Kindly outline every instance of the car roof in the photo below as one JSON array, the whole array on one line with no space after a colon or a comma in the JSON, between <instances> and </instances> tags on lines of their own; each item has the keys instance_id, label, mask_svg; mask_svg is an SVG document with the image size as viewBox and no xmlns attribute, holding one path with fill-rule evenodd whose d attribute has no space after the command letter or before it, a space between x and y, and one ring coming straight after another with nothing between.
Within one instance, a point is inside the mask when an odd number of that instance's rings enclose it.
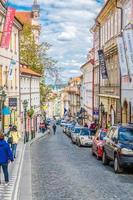
<instances>
[{"instance_id":1,"label":"car roof","mask_svg":"<svg viewBox=\"0 0 133 200\"><path fill-rule=\"evenodd\" d=\"M78 128L83 129L85 127L80 126L76 126L73 128Z\"/></svg>"},{"instance_id":2,"label":"car roof","mask_svg":"<svg viewBox=\"0 0 133 200\"><path fill-rule=\"evenodd\" d=\"M133 123L128 123L130 124L120 124L111 126L110 128L114 128L112 127L117 128L128 128L133 129Z\"/></svg>"}]
</instances>

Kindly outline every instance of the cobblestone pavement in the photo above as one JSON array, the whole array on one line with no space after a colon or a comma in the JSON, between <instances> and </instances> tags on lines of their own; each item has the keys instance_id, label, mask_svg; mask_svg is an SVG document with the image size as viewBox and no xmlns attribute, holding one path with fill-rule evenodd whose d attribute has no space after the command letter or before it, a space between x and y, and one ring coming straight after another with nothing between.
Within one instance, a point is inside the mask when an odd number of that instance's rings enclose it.
<instances>
[{"instance_id":1,"label":"cobblestone pavement","mask_svg":"<svg viewBox=\"0 0 133 200\"><path fill-rule=\"evenodd\" d=\"M87 148L80 148L72 144L70 139L65 135L62 132L60 128L58 128L58 134L50 136L37 142L32 144L31 148L32 168L32 180L33 200L98 200L133 200L133 173L127 174L128 173L120 174L115 174L111 166L103 166L101 162L91 155L91 149Z\"/></svg>"}]
</instances>

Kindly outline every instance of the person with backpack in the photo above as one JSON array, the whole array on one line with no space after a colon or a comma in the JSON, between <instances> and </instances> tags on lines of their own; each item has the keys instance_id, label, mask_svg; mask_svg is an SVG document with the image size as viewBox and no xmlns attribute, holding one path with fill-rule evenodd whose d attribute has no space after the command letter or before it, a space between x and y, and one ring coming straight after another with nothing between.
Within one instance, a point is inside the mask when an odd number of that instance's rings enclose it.
<instances>
[{"instance_id":1,"label":"person with backpack","mask_svg":"<svg viewBox=\"0 0 133 200\"><path fill-rule=\"evenodd\" d=\"M13 162L14 160L13 155L8 143L4 140L4 134L0 133L0 168L1 166L4 174L5 181L5 185L8 185L9 181L8 165L9 161Z\"/></svg>"},{"instance_id":2,"label":"person with backpack","mask_svg":"<svg viewBox=\"0 0 133 200\"><path fill-rule=\"evenodd\" d=\"M15 126L13 126L12 131L11 129L9 137L12 138L11 149L12 147L13 157L16 158L16 155L17 145L19 141L19 140L21 137L18 131L17 132L17 127Z\"/></svg>"}]
</instances>

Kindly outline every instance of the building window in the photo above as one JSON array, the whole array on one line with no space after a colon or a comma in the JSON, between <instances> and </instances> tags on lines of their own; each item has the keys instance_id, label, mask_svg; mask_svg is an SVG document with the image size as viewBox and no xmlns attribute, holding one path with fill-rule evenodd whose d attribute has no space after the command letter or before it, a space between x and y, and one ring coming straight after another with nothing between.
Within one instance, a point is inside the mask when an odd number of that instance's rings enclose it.
<instances>
[{"instance_id":1,"label":"building window","mask_svg":"<svg viewBox=\"0 0 133 200\"><path fill-rule=\"evenodd\" d=\"M17 90L17 69L15 67L15 87Z\"/></svg>"},{"instance_id":2,"label":"building window","mask_svg":"<svg viewBox=\"0 0 133 200\"><path fill-rule=\"evenodd\" d=\"M14 37L14 45L15 55L17 52L17 34L15 32Z\"/></svg>"},{"instance_id":3,"label":"building window","mask_svg":"<svg viewBox=\"0 0 133 200\"><path fill-rule=\"evenodd\" d=\"M12 53L13 50L12 41L13 37L12 39L12 35L11 33L10 44L10 50Z\"/></svg>"},{"instance_id":4,"label":"building window","mask_svg":"<svg viewBox=\"0 0 133 200\"><path fill-rule=\"evenodd\" d=\"M107 41L107 21L105 24L105 44Z\"/></svg>"},{"instance_id":5,"label":"building window","mask_svg":"<svg viewBox=\"0 0 133 200\"><path fill-rule=\"evenodd\" d=\"M0 65L0 86L2 86L2 65Z\"/></svg>"},{"instance_id":6,"label":"building window","mask_svg":"<svg viewBox=\"0 0 133 200\"><path fill-rule=\"evenodd\" d=\"M5 70L5 82L4 86L7 87L8 87L8 67L6 65Z\"/></svg>"},{"instance_id":7,"label":"building window","mask_svg":"<svg viewBox=\"0 0 133 200\"><path fill-rule=\"evenodd\" d=\"M110 32L111 39L114 35L114 15L112 15L111 17L110 24L111 29L110 27L111 31L110 29L111 33Z\"/></svg>"},{"instance_id":8,"label":"building window","mask_svg":"<svg viewBox=\"0 0 133 200\"><path fill-rule=\"evenodd\" d=\"M117 35L117 17L118 19L117 14L117 9L114 16L114 26L115 24L114 28L115 30L114 29L114 34Z\"/></svg>"}]
</instances>

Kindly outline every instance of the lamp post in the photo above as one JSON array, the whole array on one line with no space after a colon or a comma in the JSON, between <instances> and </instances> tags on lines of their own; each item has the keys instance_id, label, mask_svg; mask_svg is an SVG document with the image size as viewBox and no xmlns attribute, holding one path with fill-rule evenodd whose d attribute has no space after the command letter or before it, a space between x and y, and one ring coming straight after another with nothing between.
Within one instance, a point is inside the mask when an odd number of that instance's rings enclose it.
<instances>
[{"instance_id":1,"label":"lamp post","mask_svg":"<svg viewBox=\"0 0 133 200\"><path fill-rule=\"evenodd\" d=\"M100 109L101 111L101 125L102 127L103 115L104 111L105 112L104 104L101 102L102 103L98 106L102 109Z\"/></svg>"},{"instance_id":2,"label":"lamp post","mask_svg":"<svg viewBox=\"0 0 133 200\"><path fill-rule=\"evenodd\" d=\"M28 101L26 100L25 99L23 103L24 115L24 143L28 142L28 136L26 127L26 123L27 113Z\"/></svg>"},{"instance_id":3,"label":"lamp post","mask_svg":"<svg viewBox=\"0 0 133 200\"><path fill-rule=\"evenodd\" d=\"M4 125L5 121L4 116L4 105L6 98L7 95L6 94L4 90L2 90L0 94L1 110L1 116L2 126L2 130L4 134Z\"/></svg>"}]
</instances>

